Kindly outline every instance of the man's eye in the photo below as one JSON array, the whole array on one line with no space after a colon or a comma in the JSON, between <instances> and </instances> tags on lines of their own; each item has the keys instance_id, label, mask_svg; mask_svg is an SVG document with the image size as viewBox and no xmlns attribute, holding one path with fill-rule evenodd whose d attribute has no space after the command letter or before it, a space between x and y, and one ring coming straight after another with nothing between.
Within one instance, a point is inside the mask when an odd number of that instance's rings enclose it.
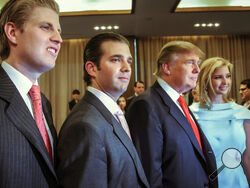
<instances>
[{"instance_id":1,"label":"man's eye","mask_svg":"<svg viewBox=\"0 0 250 188\"><path fill-rule=\"evenodd\" d=\"M110 60L113 62L117 62L121 60L118 58L114 58Z\"/></svg>"},{"instance_id":2,"label":"man's eye","mask_svg":"<svg viewBox=\"0 0 250 188\"><path fill-rule=\"evenodd\" d=\"M131 64L130 65L134 62L131 60L126 61L129 63L127 64Z\"/></svg>"},{"instance_id":3,"label":"man's eye","mask_svg":"<svg viewBox=\"0 0 250 188\"><path fill-rule=\"evenodd\" d=\"M45 30L49 30L50 28L51 27L47 25L44 25L40 27Z\"/></svg>"}]
</instances>

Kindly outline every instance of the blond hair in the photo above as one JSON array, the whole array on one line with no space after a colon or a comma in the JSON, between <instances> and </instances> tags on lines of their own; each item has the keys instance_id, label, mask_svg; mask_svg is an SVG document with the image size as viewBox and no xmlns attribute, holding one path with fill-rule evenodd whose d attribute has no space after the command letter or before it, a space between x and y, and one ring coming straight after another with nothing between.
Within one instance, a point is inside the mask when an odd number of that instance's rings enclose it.
<instances>
[{"instance_id":1,"label":"blond hair","mask_svg":"<svg viewBox=\"0 0 250 188\"><path fill-rule=\"evenodd\" d=\"M206 60L201 64L200 71L198 78L199 87L200 97L200 104L205 107L210 108L211 108L212 103L209 97L208 93L208 89L209 87L215 96L215 92L214 89L212 85L212 75L217 67L218 68L225 66L228 67L230 74L232 74L233 68L233 64L232 64L227 60L223 58L219 57L213 57ZM231 89L231 85L230 87L227 94L223 96L223 98L226 102L233 101L228 96Z\"/></svg>"},{"instance_id":2,"label":"blond hair","mask_svg":"<svg viewBox=\"0 0 250 188\"><path fill-rule=\"evenodd\" d=\"M1 10L0 15L0 56L2 60L7 59L10 53L10 48L7 36L6 36L4 28L7 23L10 22L14 23L17 28L22 30L23 25L29 18L33 9L36 7L44 7L49 8L53 10L58 14L59 14L59 7L57 3L53 0L9 0L4 6Z\"/></svg>"},{"instance_id":3,"label":"blond hair","mask_svg":"<svg viewBox=\"0 0 250 188\"><path fill-rule=\"evenodd\" d=\"M173 60L173 55L181 53L193 53L197 54L201 59L204 55L203 51L195 45L189 42L185 41L172 41L167 43L166 43L161 49L158 55L157 60L157 69L154 74L158 76L161 74L161 66L163 63L170 62Z\"/></svg>"}]
</instances>

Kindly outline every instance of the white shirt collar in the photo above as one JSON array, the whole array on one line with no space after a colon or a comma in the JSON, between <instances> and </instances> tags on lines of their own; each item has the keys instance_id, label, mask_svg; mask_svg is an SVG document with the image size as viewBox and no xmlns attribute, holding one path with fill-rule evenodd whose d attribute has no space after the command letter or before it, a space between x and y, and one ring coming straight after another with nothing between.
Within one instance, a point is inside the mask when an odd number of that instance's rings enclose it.
<instances>
[{"instance_id":1,"label":"white shirt collar","mask_svg":"<svg viewBox=\"0 0 250 188\"><path fill-rule=\"evenodd\" d=\"M100 99L100 100L105 106L113 115L117 113L117 112L122 113L121 109L120 108L117 104L116 101L115 101L109 96L103 92L93 87L89 86L88 85L87 90L93 94L98 98Z\"/></svg>"},{"instance_id":2,"label":"white shirt collar","mask_svg":"<svg viewBox=\"0 0 250 188\"><path fill-rule=\"evenodd\" d=\"M33 84L27 77L10 65L7 62L3 61L2 64L2 66L5 71L8 75L9 77L12 81L23 98L27 95L29 91ZM38 85L37 79L35 83L35 85Z\"/></svg>"},{"instance_id":3,"label":"white shirt collar","mask_svg":"<svg viewBox=\"0 0 250 188\"><path fill-rule=\"evenodd\" d=\"M157 80L159 84L163 89L176 104L177 102L177 101L180 95L177 91L172 88L169 84L159 77L157 77Z\"/></svg>"}]
</instances>

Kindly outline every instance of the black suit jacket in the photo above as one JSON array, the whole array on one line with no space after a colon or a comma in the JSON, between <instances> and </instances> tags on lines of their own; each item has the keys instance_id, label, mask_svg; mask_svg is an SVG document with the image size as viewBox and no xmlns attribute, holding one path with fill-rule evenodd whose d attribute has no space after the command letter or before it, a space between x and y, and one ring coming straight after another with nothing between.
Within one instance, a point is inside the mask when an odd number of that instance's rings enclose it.
<instances>
[{"instance_id":1,"label":"black suit jacket","mask_svg":"<svg viewBox=\"0 0 250 188\"><path fill-rule=\"evenodd\" d=\"M186 118L181 111L157 82L154 85L141 95L135 99L129 108L127 116L128 123L130 127L132 137L140 157L147 177L151 187L154 188L162 187L167 188L197 188L210 187L215 188L218 186L217 179L213 182L209 180L209 175L213 173L216 169L216 164L213 152L206 138L194 117L192 116L199 130L202 144L203 151L202 152L191 127Z\"/></svg>"},{"instance_id":2,"label":"black suit jacket","mask_svg":"<svg viewBox=\"0 0 250 188\"><path fill-rule=\"evenodd\" d=\"M41 135L33 118L29 110L15 86L6 73L0 65L0 188L30 188L39 187L44 188L51 187L57 187L57 179L53 165L50 160L49 155L47 151ZM56 142L56 132L53 123L51 113L51 106L47 107L48 101L43 94L42 99L43 111L52 134L54 141L54 149Z\"/></svg>"},{"instance_id":3,"label":"black suit jacket","mask_svg":"<svg viewBox=\"0 0 250 188\"><path fill-rule=\"evenodd\" d=\"M67 104L69 104L69 108L71 111L76 104L77 104L74 99L72 100Z\"/></svg>"},{"instance_id":4,"label":"black suit jacket","mask_svg":"<svg viewBox=\"0 0 250 188\"><path fill-rule=\"evenodd\" d=\"M98 98L87 90L85 95L78 104L72 111L64 123L59 134L58 149L58 153L59 165L57 169L59 181L62 186L67 188L71 187L76 188L80 187L89 188L144 188L148 187L148 183L134 145L122 127L108 110Z\"/></svg>"},{"instance_id":5,"label":"black suit jacket","mask_svg":"<svg viewBox=\"0 0 250 188\"><path fill-rule=\"evenodd\" d=\"M131 103L136 97L135 95L131 96L126 99L126 104L127 110L128 108Z\"/></svg>"}]
</instances>

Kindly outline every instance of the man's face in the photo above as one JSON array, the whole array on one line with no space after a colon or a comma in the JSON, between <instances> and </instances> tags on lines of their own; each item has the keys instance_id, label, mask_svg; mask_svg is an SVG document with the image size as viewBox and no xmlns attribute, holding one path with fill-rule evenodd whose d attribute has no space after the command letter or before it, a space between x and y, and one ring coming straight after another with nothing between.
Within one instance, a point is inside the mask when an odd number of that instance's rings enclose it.
<instances>
[{"instance_id":1,"label":"man's face","mask_svg":"<svg viewBox=\"0 0 250 188\"><path fill-rule=\"evenodd\" d=\"M197 81L198 75L200 71L199 67L200 59L199 61L199 56L193 53L181 53L173 55L173 61L168 63L168 67L169 79L168 84L169 82L170 86L174 88L178 93L182 93L187 91L195 87Z\"/></svg>"},{"instance_id":2,"label":"man's face","mask_svg":"<svg viewBox=\"0 0 250 188\"><path fill-rule=\"evenodd\" d=\"M99 89L108 94L112 96L113 98L118 99L119 96L126 91L128 85L130 80L131 72L132 57L128 46L126 43L115 41L106 41L102 43L101 47L103 54L100 60L100 70L97 70L96 73L94 80L97 85L98 85Z\"/></svg>"},{"instance_id":3,"label":"man's face","mask_svg":"<svg viewBox=\"0 0 250 188\"><path fill-rule=\"evenodd\" d=\"M73 94L73 99L75 100L79 100L79 94Z\"/></svg>"},{"instance_id":4,"label":"man's face","mask_svg":"<svg viewBox=\"0 0 250 188\"><path fill-rule=\"evenodd\" d=\"M134 87L135 94L136 92L138 95L143 93L144 91L144 84L139 82L136 84L136 87Z\"/></svg>"},{"instance_id":5,"label":"man's face","mask_svg":"<svg viewBox=\"0 0 250 188\"><path fill-rule=\"evenodd\" d=\"M248 86L245 84L241 84L240 87L240 94L242 98L242 101L246 102L246 101L250 100L250 89L246 87Z\"/></svg>"},{"instance_id":6,"label":"man's face","mask_svg":"<svg viewBox=\"0 0 250 188\"><path fill-rule=\"evenodd\" d=\"M59 17L56 12L51 9L42 7L35 7L31 13L29 18L22 27L23 31L17 30L16 42L17 44L15 51L16 59L22 72L27 75L32 75L37 74L38 76L42 73L47 71L54 67L57 56L59 52L61 46L62 40L60 33L61 29L60 28Z\"/></svg>"}]
</instances>

